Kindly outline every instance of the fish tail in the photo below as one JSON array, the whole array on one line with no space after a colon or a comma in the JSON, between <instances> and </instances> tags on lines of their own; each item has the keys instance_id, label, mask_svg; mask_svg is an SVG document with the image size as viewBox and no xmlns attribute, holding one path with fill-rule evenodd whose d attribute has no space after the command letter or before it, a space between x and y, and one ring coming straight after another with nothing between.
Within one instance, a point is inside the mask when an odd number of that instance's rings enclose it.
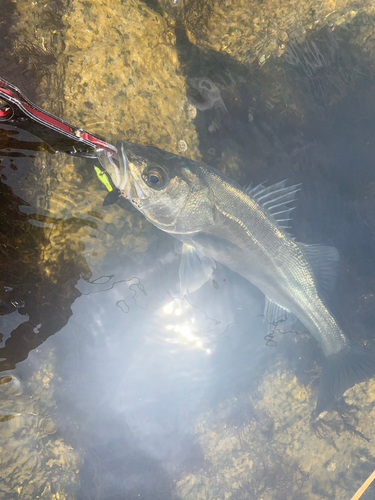
<instances>
[{"instance_id":1,"label":"fish tail","mask_svg":"<svg viewBox=\"0 0 375 500\"><path fill-rule=\"evenodd\" d=\"M375 352L365 347L354 344L350 344L348 347L336 354L326 357L323 366L320 384L318 399L316 407L316 415L318 415L323 411L328 409L334 402L338 398L343 395L345 391L356 384L371 378L375 376Z\"/></svg>"}]
</instances>

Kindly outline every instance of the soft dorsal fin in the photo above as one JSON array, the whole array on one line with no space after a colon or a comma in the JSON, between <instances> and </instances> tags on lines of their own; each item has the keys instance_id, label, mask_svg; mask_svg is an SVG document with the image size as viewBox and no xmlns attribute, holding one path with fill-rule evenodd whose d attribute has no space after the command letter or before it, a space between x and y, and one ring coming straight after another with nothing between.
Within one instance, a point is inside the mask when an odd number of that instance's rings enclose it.
<instances>
[{"instance_id":1,"label":"soft dorsal fin","mask_svg":"<svg viewBox=\"0 0 375 500\"><path fill-rule=\"evenodd\" d=\"M289 229L288 223L291 219L290 214L295 207L290 207L289 204L295 200L295 194L299 191L301 184L290 186L285 186L287 179L270 186L264 186L262 183L254 187L251 185L245 188L245 192L261 205L268 209L281 228Z\"/></svg>"},{"instance_id":2,"label":"soft dorsal fin","mask_svg":"<svg viewBox=\"0 0 375 500\"><path fill-rule=\"evenodd\" d=\"M317 245L312 245L299 243L299 244L312 268L316 279L316 284L319 291L326 300L330 295L335 285L338 272L339 262L339 254L336 248L331 246Z\"/></svg>"}]
</instances>

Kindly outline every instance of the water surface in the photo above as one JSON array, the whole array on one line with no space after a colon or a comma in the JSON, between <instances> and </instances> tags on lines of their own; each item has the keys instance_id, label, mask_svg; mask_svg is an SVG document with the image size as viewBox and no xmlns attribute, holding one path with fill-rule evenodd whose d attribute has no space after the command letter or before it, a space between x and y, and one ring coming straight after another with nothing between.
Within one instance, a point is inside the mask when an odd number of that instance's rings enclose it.
<instances>
[{"instance_id":1,"label":"water surface","mask_svg":"<svg viewBox=\"0 0 375 500\"><path fill-rule=\"evenodd\" d=\"M153 227L123 199L111 206L101 206L107 192L95 175L93 161L52 154L36 138L0 124L1 188L0 363L2 473L1 498L92 499L248 499L307 500L350 498L373 470L374 380L350 389L334 408L318 421L313 418L322 359L318 345L299 324L289 332L272 331L268 336L263 317L264 296L245 280L220 265L202 289L184 299L179 293L178 274L180 245ZM339 278L329 303L350 339L374 348L374 333L375 127L373 13L369 7L345 2L333 13L327 4L302 3L297 10L268 1L249 10L245 1L232 10L229 2L54 1L30 2L7 2L4 16L0 73L45 109L113 142L118 138L159 147L215 166L243 185L287 180L292 184L302 183L291 229L299 241L337 246L341 257ZM362 498L372 498L371 486Z\"/></svg>"}]
</instances>

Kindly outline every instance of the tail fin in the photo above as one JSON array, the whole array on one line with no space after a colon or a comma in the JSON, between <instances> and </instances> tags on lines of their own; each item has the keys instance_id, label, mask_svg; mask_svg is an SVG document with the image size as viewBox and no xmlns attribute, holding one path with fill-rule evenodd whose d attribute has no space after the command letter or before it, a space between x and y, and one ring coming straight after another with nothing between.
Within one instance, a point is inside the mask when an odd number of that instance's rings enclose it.
<instances>
[{"instance_id":1,"label":"tail fin","mask_svg":"<svg viewBox=\"0 0 375 500\"><path fill-rule=\"evenodd\" d=\"M349 388L356 384L371 378L375 375L375 351L353 344L339 353L326 358L323 367L316 410L316 415L319 415L322 411L326 410Z\"/></svg>"}]
</instances>

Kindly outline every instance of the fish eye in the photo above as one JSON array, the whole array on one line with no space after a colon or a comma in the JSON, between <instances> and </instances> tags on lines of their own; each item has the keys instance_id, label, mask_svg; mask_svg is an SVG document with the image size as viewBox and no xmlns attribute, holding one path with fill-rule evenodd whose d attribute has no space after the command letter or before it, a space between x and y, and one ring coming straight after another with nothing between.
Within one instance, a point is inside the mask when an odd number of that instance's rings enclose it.
<instances>
[{"instance_id":1,"label":"fish eye","mask_svg":"<svg viewBox=\"0 0 375 500\"><path fill-rule=\"evenodd\" d=\"M166 177L164 173L161 169L154 169L156 168L144 173L142 176L142 178L147 185L151 187L156 189L164 187L166 183Z\"/></svg>"},{"instance_id":2,"label":"fish eye","mask_svg":"<svg viewBox=\"0 0 375 500\"><path fill-rule=\"evenodd\" d=\"M159 175L155 174L150 174L149 178L149 182L151 182L153 184L159 183L160 181L161 180Z\"/></svg>"}]
</instances>

